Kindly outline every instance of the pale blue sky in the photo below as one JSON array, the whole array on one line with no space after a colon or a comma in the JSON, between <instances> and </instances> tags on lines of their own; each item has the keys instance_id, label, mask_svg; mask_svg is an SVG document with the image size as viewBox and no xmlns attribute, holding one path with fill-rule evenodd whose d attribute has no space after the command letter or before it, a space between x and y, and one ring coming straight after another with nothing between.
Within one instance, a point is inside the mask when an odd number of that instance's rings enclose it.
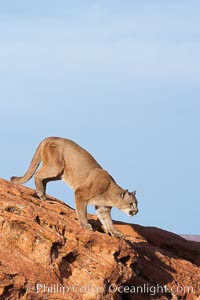
<instances>
[{"instance_id":1,"label":"pale blue sky","mask_svg":"<svg viewBox=\"0 0 200 300\"><path fill-rule=\"evenodd\" d=\"M0 89L1 177L8 179L13 175L23 175L27 168L37 145L45 136L60 136L72 139L87 149L122 187L137 191L140 212L133 218L126 217L121 211L113 210L113 218L123 221L137 223L143 225L160 227L177 233L200 234L199 229L200 193L199 188L200 158L200 22L200 2L179 0L167 1L49 1L13 1L0 2ZM62 181L48 184L48 193L63 200L74 208L73 193ZM26 184L33 188L33 180Z\"/></svg>"}]
</instances>

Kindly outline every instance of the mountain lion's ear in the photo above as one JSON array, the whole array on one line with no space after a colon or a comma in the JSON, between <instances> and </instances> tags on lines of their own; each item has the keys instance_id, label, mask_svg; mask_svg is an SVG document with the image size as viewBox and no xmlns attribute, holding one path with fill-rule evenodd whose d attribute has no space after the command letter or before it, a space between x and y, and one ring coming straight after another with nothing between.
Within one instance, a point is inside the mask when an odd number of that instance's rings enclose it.
<instances>
[{"instance_id":1,"label":"mountain lion's ear","mask_svg":"<svg viewBox=\"0 0 200 300\"><path fill-rule=\"evenodd\" d=\"M134 197L136 195L136 191L134 191L130 193L133 194Z\"/></svg>"},{"instance_id":2,"label":"mountain lion's ear","mask_svg":"<svg viewBox=\"0 0 200 300\"><path fill-rule=\"evenodd\" d=\"M124 190L120 195L121 198L123 199L128 192L128 190Z\"/></svg>"}]
</instances>

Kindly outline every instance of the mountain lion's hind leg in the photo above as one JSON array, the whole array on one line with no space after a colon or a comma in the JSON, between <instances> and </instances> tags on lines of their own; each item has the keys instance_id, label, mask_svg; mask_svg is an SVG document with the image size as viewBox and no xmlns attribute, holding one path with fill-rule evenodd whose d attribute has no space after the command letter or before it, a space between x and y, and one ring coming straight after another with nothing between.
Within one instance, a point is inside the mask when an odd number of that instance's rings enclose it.
<instances>
[{"instance_id":1,"label":"mountain lion's hind leg","mask_svg":"<svg viewBox=\"0 0 200 300\"><path fill-rule=\"evenodd\" d=\"M36 190L38 197L42 200L46 200L46 186L49 181L60 180L63 172L64 167L64 163L60 162L55 164L54 163L53 161L52 164L48 164L43 166L36 172L34 177L35 181Z\"/></svg>"},{"instance_id":2,"label":"mountain lion's hind leg","mask_svg":"<svg viewBox=\"0 0 200 300\"><path fill-rule=\"evenodd\" d=\"M106 233L107 234L109 234L114 237L123 238L124 236L123 234L116 229L115 228L113 224L113 222L111 218L111 207L103 206L95 206L96 211L97 215L103 226Z\"/></svg>"}]
</instances>

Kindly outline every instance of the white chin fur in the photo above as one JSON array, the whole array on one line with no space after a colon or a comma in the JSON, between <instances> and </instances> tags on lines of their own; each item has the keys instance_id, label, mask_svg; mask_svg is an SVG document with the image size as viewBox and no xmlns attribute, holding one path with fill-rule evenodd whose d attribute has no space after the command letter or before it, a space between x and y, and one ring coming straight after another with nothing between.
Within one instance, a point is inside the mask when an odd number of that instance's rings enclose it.
<instances>
[{"instance_id":1,"label":"white chin fur","mask_svg":"<svg viewBox=\"0 0 200 300\"><path fill-rule=\"evenodd\" d=\"M130 215L130 211L127 207L127 209L120 210L122 211L127 215L130 217L133 215Z\"/></svg>"},{"instance_id":2,"label":"white chin fur","mask_svg":"<svg viewBox=\"0 0 200 300\"><path fill-rule=\"evenodd\" d=\"M123 211L130 217L133 215L130 215L130 211L129 210L125 210L127 211Z\"/></svg>"}]
</instances>

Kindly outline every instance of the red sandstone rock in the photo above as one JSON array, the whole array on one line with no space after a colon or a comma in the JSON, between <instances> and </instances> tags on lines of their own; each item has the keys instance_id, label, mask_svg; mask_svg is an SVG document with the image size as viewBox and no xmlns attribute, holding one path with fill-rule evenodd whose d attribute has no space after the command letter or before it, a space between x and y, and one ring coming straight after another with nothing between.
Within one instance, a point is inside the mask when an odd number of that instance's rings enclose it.
<instances>
[{"instance_id":1,"label":"red sandstone rock","mask_svg":"<svg viewBox=\"0 0 200 300\"><path fill-rule=\"evenodd\" d=\"M74 211L63 202L48 196L47 201L42 202L38 199L34 190L21 186L16 186L0 178L0 299L14 300L19 299L26 300L61 299L76 300L100 299L104 300L111 299L133 299L137 300L154 299L186 299L191 300L200 299L200 243L188 241L178 235L156 228L133 225L117 222L115 226L126 235L126 239L122 240L108 236L101 231L101 227L95 216L90 216L90 221L95 229L94 232L81 230Z\"/></svg>"}]
</instances>

